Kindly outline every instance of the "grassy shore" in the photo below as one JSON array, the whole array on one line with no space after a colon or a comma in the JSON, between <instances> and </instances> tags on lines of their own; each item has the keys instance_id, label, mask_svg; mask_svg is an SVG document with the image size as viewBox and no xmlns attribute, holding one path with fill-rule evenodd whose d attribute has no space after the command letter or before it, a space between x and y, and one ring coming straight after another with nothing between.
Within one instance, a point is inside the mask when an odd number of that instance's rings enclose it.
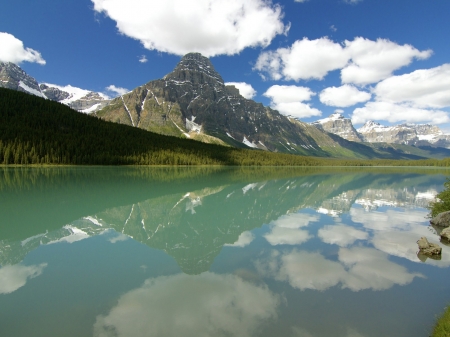
<instances>
[{"instance_id":1,"label":"grassy shore","mask_svg":"<svg viewBox=\"0 0 450 337\"><path fill-rule=\"evenodd\" d=\"M431 337L449 337L450 335L450 306L448 306L445 311L442 315L438 320L433 330Z\"/></svg>"}]
</instances>

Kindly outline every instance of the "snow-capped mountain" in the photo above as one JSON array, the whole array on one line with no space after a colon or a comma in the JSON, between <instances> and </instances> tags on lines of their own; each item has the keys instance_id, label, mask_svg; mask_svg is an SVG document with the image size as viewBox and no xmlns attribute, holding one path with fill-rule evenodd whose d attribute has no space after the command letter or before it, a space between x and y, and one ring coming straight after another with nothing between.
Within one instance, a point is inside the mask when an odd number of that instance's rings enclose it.
<instances>
[{"instance_id":1,"label":"snow-capped mountain","mask_svg":"<svg viewBox=\"0 0 450 337\"><path fill-rule=\"evenodd\" d=\"M385 126L373 121L367 121L362 127L357 130L364 142L381 142L402 144L420 146L434 145L435 146L450 148L450 136L443 134L439 127L428 124L403 124L392 126Z\"/></svg>"},{"instance_id":2,"label":"snow-capped mountain","mask_svg":"<svg viewBox=\"0 0 450 337\"><path fill-rule=\"evenodd\" d=\"M335 134L343 138L351 141L373 143L389 143L410 145L419 146L429 146L450 148L450 136L445 134L436 126L428 124L403 124L392 126L385 126L373 121L368 121L360 128L356 130L349 118L345 118L341 113L333 113L327 118L316 121L310 124L320 129Z\"/></svg>"},{"instance_id":3,"label":"snow-capped mountain","mask_svg":"<svg viewBox=\"0 0 450 337\"><path fill-rule=\"evenodd\" d=\"M316 121L311 124L322 130L335 134L345 139L352 141L361 142L362 140L360 136L353 126L352 122L349 118L345 118L341 113L336 113L331 114L328 118L321 119Z\"/></svg>"},{"instance_id":4,"label":"snow-capped mountain","mask_svg":"<svg viewBox=\"0 0 450 337\"><path fill-rule=\"evenodd\" d=\"M39 86L42 93L49 99L65 104L78 111L86 113L91 113L101 109L108 104L110 100L109 97L101 93L94 92L69 85L63 87L57 85L46 83L39 84Z\"/></svg>"},{"instance_id":5,"label":"snow-capped mountain","mask_svg":"<svg viewBox=\"0 0 450 337\"><path fill-rule=\"evenodd\" d=\"M110 100L106 95L99 93L70 86L61 86L45 83L40 84L32 77L15 64L10 62L0 62L0 87L11 89L28 93L65 104L75 110L86 113L92 113L102 108L108 104Z\"/></svg>"}]
</instances>

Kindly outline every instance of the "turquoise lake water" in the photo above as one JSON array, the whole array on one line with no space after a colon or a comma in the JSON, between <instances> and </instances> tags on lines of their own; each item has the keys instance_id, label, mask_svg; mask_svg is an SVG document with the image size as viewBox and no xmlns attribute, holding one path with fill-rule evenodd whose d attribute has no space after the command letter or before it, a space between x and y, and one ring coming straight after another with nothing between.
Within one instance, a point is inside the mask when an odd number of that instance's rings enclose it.
<instances>
[{"instance_id":1,"label":"turquoise lake water","mask_svg":"<svg viewBox=\"0 0 450 337\"><path fill-rule=\"evenodd\" d=\"M438 229L429 226L427 205L441 189L450 171L429 169L347 168L336 169L242 168L217 168L51 167L47 168L0 168L0 337L66 336L111 336L132 337L155 336L284 336L290 337L333 336L341 337L428 336L437 317L450 302L450 247L441 243L443 251L440 261L417 255L417 240L424 235L431 242L439 243Z\"/></svg>"}]
</instances>

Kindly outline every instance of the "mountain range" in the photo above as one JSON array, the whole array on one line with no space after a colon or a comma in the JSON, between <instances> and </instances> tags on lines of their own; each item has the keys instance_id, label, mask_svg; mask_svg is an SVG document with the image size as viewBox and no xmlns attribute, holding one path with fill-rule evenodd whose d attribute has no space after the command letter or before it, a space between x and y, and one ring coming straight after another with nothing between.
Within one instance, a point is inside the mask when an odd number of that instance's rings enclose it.
<instances>
[{"instance_id":1,"label":"mountain range","mask_svg":"<svg viewBox=\"0 0 450 337\"><path fill-rule=\"evenodd\" d=\"M405 133L391 132L390 136L378 137L380 127L371 128L363 127L367 132L356 131L350 121L339 114L335 114L326 119L310 124L283 115L279 112L254 101L243 97L235 86L225 84L220 74L216 72L210 60L198 53L189 53L182 58L173 71L162 78L148 82L121 96L111 99L102 94L69 86L64 87L38 82L13 63L0 63L0 86L28 93L65 104L75 110L91 114L106 121L123 124L161 134L193 139L203 142L241 148L253 148L268 151L310 156L366 159L375 158L405 159L441 158L450 156L450 150L440 148L436 150L436 146L446 147L447 139L437 127L430 126L429 131L434 129L435 138L422 136L427 128L423 126L407 129L416 136L399 136ZM403 138L408 139L401 147L389 144ZM422 133L418 135L419 128Z\"/></svg>"},{"instance_id":2,"label":"mountain range","mask_svg":"<svg viewBox=\"0 0 450 337\"><path fill-rule=\"evenodd\" d=\"M345 117L340 113L333 113L328 118L320 119L310 124L320 129L335 134L350 141L372 143L386 143L401 144L417 146L426 146L450 148L450 136L445 134L436 126L428 124L403 124L391 126L384 126L379 123L372 121L367 121L361 128L355 129L350 119Z\"/></svg>"}]
</instances>

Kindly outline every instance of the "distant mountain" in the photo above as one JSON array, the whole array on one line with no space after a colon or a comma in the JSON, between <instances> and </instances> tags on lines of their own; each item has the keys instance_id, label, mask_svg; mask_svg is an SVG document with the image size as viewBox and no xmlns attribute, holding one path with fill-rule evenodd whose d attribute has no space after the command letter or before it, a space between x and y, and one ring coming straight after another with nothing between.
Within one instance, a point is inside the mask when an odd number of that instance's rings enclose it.
<instances>
[{"instance_id":1,"label":"distant mountain","mask_svg":"<svg viewBox=\"0 0 450 337\"><path fill-rule=\"evenodd\" d=\"M108 104L110 101L109 97L101 93L94 92L70 86L70 85L63 87L47 83L43 83L39 85L41 91L47 98L67 105L78 112L91 113L99 110Z\"/></svg>"},{"instance_id":2,"label":"distant mountain","mask_svg":"<svg viewBox=\"0 0 450 337\"><path fill-rule=\"evenodd\" d=\"M403 124L392 126L384 126L373 121L367 121L362 128L357 129L363 141L372 143L377 142L381 142L401 144L420 146L432 146L450 148L450 136L443 134L439 127L428 124Z\"/></svg>"},{"instance_id":3,"label":"distant mountain","mask_svg":"<svg viewBox=\"0 0 450 337\"><path fill-rule=\"evenodd\" d=\"M312 123L311 124L320 129L337 135L341 137L350 141L361 142L362 140L360 135L353 126L352 122L349 118L345 118L341 113L333 113L327 118L318 120Z\"/></svg>"},{"instance_id":4,"label":"distant mountain","mask_svg":"<svg viewBox=\"0 0 450 337\"><path fill-rule=\"evenodd\" d=\"M439 127L428 124L403 124L392 126L384 126L379 123L372 121L368 121L360 128L355 130L350 118L345 118L341 113L333 113L327 118L316 121L310 124L320 129L332 133L350 141L372 143L402 144L423 147L431 146L432 147L442 147L450 149L450 136L443 134Z\"/></svg>"},{"instance_id":5,"label":"distant mountain","mask_svg":"<svg viewBox=\"0 0 450 337\"><path fill-rule=\"evenodd\" d=\"M70 86L63 87L46 83L40 84L32 77L15 64L10 62L0 62L0 87L16 90L31 94L65 104L75 110L86 113L91 113L100 109L109 103L109 97L100 93L90 91Z\"/></svg>"}]
</instances>

